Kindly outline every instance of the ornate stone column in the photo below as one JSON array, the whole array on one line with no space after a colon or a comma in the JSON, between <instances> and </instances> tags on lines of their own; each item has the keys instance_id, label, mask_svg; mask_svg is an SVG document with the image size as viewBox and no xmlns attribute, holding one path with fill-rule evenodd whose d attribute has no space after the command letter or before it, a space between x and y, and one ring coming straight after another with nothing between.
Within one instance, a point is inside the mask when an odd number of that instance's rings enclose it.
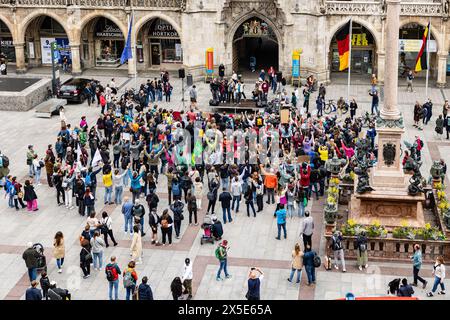
<instances>
[{"instance_id":1,"label":"ornate stone column","mask_svg":"<svg viewBox=\"0 0 450 320\"><path fill-rule=\"evenodd\" d=\"M25 43L21 42L23 43L14 43L16 60L16 73L21 74L26 72L27 70L25 62Z\"/></svg>"},{"instance_id":2,"label":"ornate stone column","mask_svg":"<svg viewBox=\"0 0 450 320\"><path fill-rule=\"evenodd\" d=\"M440 87L445 87L446 83L447 60L448 53L444 52L439 52L437 56L438 61L437 66L438 64L437 86Z\"/></svg>"},{"instance_id":3,"label":"ornate stone column","mask_svg":"<svg viewBox=\"0 0 450 320\"><path fill-rule=\"evenodd\" d=\"M133 43L131 47L132 53L132 58L128 60L128 77L131 78L135 76L136 72L137 72L135 63L136 55L136 45Z\"/></svg>"},{"instance_id":4,"label":"ornate stone column","mask_svg":"<svg viewBox=\"0 0 450 320\"><path fill-rule=\"evenodd\" d=\"M72 61L72 75L80 75L82 71L81 69L80 44L70 44Z\"/></svg>"}]
</instances>

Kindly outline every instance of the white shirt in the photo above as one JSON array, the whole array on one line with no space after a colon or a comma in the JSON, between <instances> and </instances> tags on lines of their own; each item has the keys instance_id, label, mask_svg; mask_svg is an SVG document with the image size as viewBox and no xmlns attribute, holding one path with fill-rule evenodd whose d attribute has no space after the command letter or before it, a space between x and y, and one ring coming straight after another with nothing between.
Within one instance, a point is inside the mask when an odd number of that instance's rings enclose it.
<instances>
[{"instance_id":1,"label":"white shirt","mask_svg":"<svg viewBox=\"0 0 450 320\"><path fill-rule=\"evenodd\" d=\"M192 280L193 277L192 264L186 265L185 263L184 269L184 273L181 280L182 280L182 283L185 280Z\"/></svg>"}]
</instances>

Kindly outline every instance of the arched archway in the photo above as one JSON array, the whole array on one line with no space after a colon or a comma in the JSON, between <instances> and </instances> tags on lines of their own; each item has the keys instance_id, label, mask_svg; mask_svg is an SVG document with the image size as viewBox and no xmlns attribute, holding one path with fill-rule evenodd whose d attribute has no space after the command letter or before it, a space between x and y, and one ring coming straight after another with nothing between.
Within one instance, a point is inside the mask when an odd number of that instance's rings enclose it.
<instances>
[{"instance_id":1,"label":"arched archway","mask_svg":"<svg viewBox=\"0 0 450 320\"><path fill-rule=\"evenodd\" d=\"M351 40L352 44L351 59L350 66L352 74L363 79L370 78L371 74L377 73L377 50L379 43L379 41L373 27L363 21L357 19L353 19L352 24L352 36ZM330 34L332 35L328 43L329 52L328 57L328 67L331 79L338 79L348 73L348 68L339 72L339 55L336 37L349 20L347 20L333 28Z\"/></svg>"},{"instance_id":2,"label":"arched archway","mask_svg":"<svg viewBox=\"0 0 450 320\"><path fill-rule=\"evenodd\" d=\"M141 18L136 24L134 31L136 35L136 52L138 69L149 69L147 68L175 70L179 68L183 63L183 54L180 29L176 23L168 16L156 14L152 14Z\"/></svg>"},{"instance_id":3,"label":"arched archway","mask_svg":"<svg viewBox=\"0 0 450 320\"><path fill-rule=\"evenodd\" d=\"M15 62L16 59L15 54L14 41L12 33L9 22L5 19L5 20L0 17L0 61L13 62Z\"/></svg>"},{"instance_id":4,"label":"arched archway","mask_svg":"<svg viewBox=\"0 0 450 320\"><path fill-rule=\"evenodd\" d=\"M81 29L80 48L82 67L94 67L115 68L120 66L120 58L125 45L125 37L127 33L127 28L119 19L109 14L105 13L103 14L92 14L84 18L80 24Z\"/></svg>"},{"instance_id":5,"label":"arched archway","mask_svg":"<svg viewBox=\"0 0 450 320\"><path fill-rule=\"evenodd\" d=\"M273 23L264 16L255 13L239 19L230 33L232 48L232 69L241 73L247 71L254 71L262 69L268 70L271 66L278 70L280 66L280 42L281 36Z\"/></svg>"},{"instance_id":6,"label":"arched archway","mask_svg":"<svg viewBox=\"0 0 450 320\"><path fill-rule=\"evenodd\" d=\"M28 64L28 67L34 67L43 65L48 66L52 64L51 51L51 43L56 41L59 54L58 63L61 64L66 57L69 65L71 64L71 57L69 33L68 33L63 20L55 14L50 12L42 13L38 12L31 14L25 18L18 32L19 36L19 42L22 38L27 45L25 49L25 60Z\"/></svg>"}]
</instances>

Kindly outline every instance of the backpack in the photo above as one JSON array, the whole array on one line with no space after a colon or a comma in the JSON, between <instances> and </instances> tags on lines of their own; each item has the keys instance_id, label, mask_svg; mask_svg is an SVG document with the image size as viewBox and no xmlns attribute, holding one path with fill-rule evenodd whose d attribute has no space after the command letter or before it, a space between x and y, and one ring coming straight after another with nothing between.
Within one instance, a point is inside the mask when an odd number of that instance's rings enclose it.
<instances>
[{"instance_id":1,"label":"backpack","mask_svg":"<svg viewBox=\"0 0 450 320\"><path fill-rule=\"evenodd\" d=\"M215 196L214 192L210 191L207 193L207 199L210 201L214 201L215 197Z\"/></svg>"},{"instance_id":2,"label":"backpack","mask_svg":"<svg viewBox=\"0 0 450 320\"><path fill-rule=\"evenodd\" d=\"M365 252L367 249L367 244L365 243L363 243L359 245L359 249L361 252Z\"/></svg>"},{"instance_id":3,"label":"backpack","mask_svg":"<svg viewBox=\"0 0 450 320\"><path fill-rule=\"evenodd\" d=\"M117 271L115 267L116 266L107 266L105 269L106 277L108 281L115 281L115 280L117 276Z\"/></svg>"},{"instance_id":4,"label":"backpack","mask_svg":"<svg viewBox=\"0 0 450 320\"><path fill-rule=\"evenodd\" d=\"M16 189L14 185L12 184L11 183L9 190L9 194L12 196L16 195Z\"/></svg>"},{"instance_id":5,"label":"backpack","mask_svg":"<svg viewBox=\"0 0 450 320\"><path fill-rule=\"evenodd\" d=\"M314 267L316 267L317 268L321 266L321 259L316 253L313 259L313 261Z\"/></svg>"},{"instance_id":6,"label":"backpack","mask_svg":"<svg viewBox=\"0 0 450 320\"><path fill-rule=\"evenodd\" d=\"M86 187L90 187L92 182L91 180L91 176L90 173L88 173L85 178L85 185Z\"/></svg>"},{"instance_id":7,"label":"backpack","mask_svg":"<svg viewBox=\"0 0 450 320\"><path fill-rule=\"evenodd\" d=\"M333 239L333 244L332 246L334 251L342 249L342 245L341 240L337 238L338 239Z\"/></svg>"},{"instance_id":8,"label":"backpack","mask_svg":"<svg viewBox=\"0 0 450 320\"><path fill-rule=\"evenodd\" d=\"M134 279L131 272L129 271L127 271L124 276L123 280L123 284L125 288L129 288L134 286Z\"/></svg>"},{"instance_id":9,"label":"backpack","mask_svg":"<svg viewBox=\"0 0 450 320\"><path fill-rule=\"evenodd\" d=\"M173 183L172 187L172 191L173 195L179 195L181 194L180 189L179 183Z\"/></svg>"},{"instance_id":10,"label":"backpack","mask_svg":"<svg viewBox=\"0 0 450 320\"><path fill-rule=\"evenodd\" d=\"M46 165L44 163L41 159L39 162L39 167L42 168Z\"/></svg>"},{"instance_id":11,"label":"backpack","mask_svg":"<svg viewBox=\"0 0 450 320\"><path fill-rule=\"evenodd\" d=\"M220 246L218 246L215 251L215 255L217 259L222 260L223 258L220 253Z\"/></svg>"}]
</instances>

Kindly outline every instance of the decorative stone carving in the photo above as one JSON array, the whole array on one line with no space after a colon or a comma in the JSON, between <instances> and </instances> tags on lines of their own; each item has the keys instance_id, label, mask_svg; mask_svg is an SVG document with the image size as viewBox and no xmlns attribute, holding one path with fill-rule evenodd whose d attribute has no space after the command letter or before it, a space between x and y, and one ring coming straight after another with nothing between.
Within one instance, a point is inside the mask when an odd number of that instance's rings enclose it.
<instances>
[{"instance_id":1,"label":"decorative stone carving","mask_svg":"<svg viewBox=\"0 0 450 320\"><path fill-rule=\"evenodd\" d=\"M383 145L383 155L384 161L387 166L390 166L394 164L396 153L396 147L393 143L389 142Z\"/></svg>"},{"instance_id":2,"label":"decorative stone carving","mask_svg":"<svg viewBox=\"0 0 450 320\"><path fill-rule=\"evenodd\" d=\"M339 1L326 1L326 13L329 15L379 15L383 14L381 2L377 1L370 2L364 1L351 1L347 2Z\"/></svg>"},{"instance_id":3,"label":"decorative stone carving","mask_svg":"<svg viewBox=\"0 0 450 320\"><path fill-rule=\"evenodd\" d=\"M404 128L403 118L402 116L398 119L384 119L380 117L378 117L376 121L376 125L379 127L390 128Z\"/></svg>"}]
</instances>

